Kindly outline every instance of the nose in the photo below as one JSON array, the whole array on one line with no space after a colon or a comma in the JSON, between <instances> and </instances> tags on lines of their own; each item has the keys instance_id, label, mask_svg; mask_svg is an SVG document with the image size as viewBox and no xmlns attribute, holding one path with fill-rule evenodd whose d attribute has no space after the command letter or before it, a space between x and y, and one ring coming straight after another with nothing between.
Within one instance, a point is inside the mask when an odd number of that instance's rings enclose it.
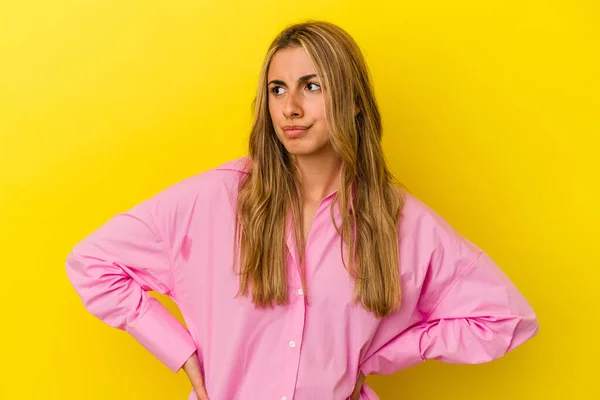
<instances>
[{"instance_id":1,"label":"nose","mask_svg":"<svg viewBox=\"0 0 600 400\"><path fill-rule=\"evenodd\" d=\"M301 104L301 100L298 96L302 96L294 91L290 91L286 98L284 105L282 110L285 117L289 119L298 118L303 117L303 112Z\"/></svg>"}]
</instances>

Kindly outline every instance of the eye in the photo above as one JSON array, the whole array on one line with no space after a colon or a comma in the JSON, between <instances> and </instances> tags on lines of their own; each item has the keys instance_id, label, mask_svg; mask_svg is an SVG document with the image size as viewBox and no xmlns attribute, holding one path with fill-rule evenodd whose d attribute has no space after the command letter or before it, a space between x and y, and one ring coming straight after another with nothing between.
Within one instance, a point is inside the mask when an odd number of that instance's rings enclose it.
<instances>
[{"instance_id":1,"label":"eye","mask_svg":"<svg viewBox=\"0 0 600 400\"><path fill-rule=\"evenodd\" d=\"M284 88L281 86L272 86L270 90L273 94L278 95L284 94L283 93Z\"/></svg>"},{"instance_id":2,"label":"eye","mask_svg":"<svg viewBox=\"0 0 600 400\"><path fill-rule=\"evenodd\" d=\"M311 91L316 91L321 89L321 86L318 84L313 82L309 82L308 84L307 82L307 88Z\"/></svg>"}]
</instances>

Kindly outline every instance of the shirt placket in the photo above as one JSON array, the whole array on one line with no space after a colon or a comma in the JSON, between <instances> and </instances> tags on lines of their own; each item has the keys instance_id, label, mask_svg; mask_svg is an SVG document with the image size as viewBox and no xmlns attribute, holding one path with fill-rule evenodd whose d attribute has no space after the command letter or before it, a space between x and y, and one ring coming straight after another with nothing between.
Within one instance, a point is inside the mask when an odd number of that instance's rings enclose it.
<instances>
[{"instance_id":1,"label":"shirt placket","mask_svg":"<svg viewBox=\"0 0 600 400\"><path fill-rule=\"evenodd\" d=\"M285 349L276 349L284 352L284 362L281 380L281 393L280 400L293 400L299 367L300 358L300 354L302 347L306 305L302 283L297 263L297 255L295 243L295 237L290 231L287 241L289 253L287 259L289 282L289 299L290 299L284 337L280 344Z\"/></svg>"}]
</instances>

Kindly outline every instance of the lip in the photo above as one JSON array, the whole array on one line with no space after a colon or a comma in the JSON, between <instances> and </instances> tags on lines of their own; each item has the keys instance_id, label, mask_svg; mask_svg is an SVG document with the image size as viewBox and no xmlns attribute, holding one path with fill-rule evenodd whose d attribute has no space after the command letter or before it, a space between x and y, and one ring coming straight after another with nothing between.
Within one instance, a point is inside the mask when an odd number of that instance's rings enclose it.
<instances>
[{"instance_id":1,"label":"lip","mask_svg":"<svg viewBox=\"0 0 600 400\"><path fill-rule=\"evenodd\" d=\"M298 137L303 135L312 127L310 126L292 125L288 125L283 127L284 132L287 137L292 138Z\"/></svg>"}]
</instances>

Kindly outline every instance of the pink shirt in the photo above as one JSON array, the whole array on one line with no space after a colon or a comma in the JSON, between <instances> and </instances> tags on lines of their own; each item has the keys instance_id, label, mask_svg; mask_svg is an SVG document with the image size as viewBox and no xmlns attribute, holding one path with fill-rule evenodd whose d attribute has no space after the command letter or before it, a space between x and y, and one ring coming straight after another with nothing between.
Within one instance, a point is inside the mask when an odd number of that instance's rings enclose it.
<instances>
[{"instance_id":1,"label":"pink shirt","mask_svg":"<svg viewBox=\"0 0 600 400\"><path fill-rule=\"evenodd\" d=\"M256 309L248 297L235 298L240 280L233 272L234 218L238 182L245 172L244 157L186 179L123 213L117 215L77 245L67 258L67 273L87 310L109 325L127 331L172 371L177 371L196 349L203 369L207 392L212 400L337 400L349 398L359 374L390 374L429 359L452 363L481 363L493 360L522 344L538 332L537 317L527 301L486 253L460 235L429 207L408 193L400 229L400 261L403 302L400 311L380 320L361 307L352 303L353 283L341 261L340 240L332 223L329 210L334 193L322 200L314 219L306 251L307 293L303 292L297 267L293 233L288 234L289 304L271 309ZM178 306L186 322L187 329L155 299L146 292L151 290L168 295ZM362 400L379 399L372 389L364 384L361 395Z\"/></svg>"}]
</instances>

